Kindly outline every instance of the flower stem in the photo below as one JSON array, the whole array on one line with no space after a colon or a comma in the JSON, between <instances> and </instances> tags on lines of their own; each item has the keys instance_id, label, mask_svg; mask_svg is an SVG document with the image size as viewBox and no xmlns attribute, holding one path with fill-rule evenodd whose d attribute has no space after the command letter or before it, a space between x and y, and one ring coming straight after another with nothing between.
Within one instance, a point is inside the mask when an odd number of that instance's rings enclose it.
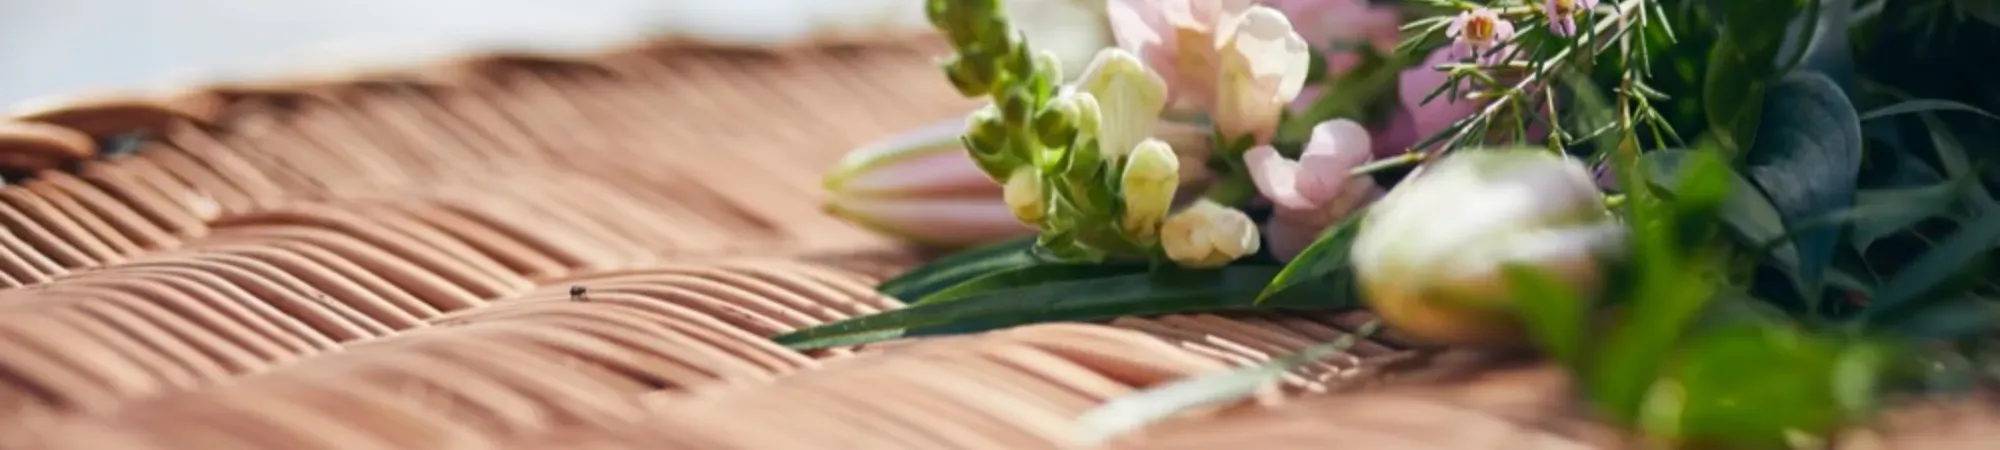
<instances>
[{"instance_id":1,"label":"flower stem","mask_svg":"<svg viewBox=\"0 0 2000 450\"><path fill-rule=\"evenodd\" d=\"M1531 71L1523 76L1519 81L1493 98L1485 107L1469 118L1474 120L1462 120L1458 129L1445 139L1437 142L1444 145L1436 150L1443 151L1456 147L1458 143L1464 141L1477 127L1471 125L1480 120L1487 120L1499 113L1501 109L1515 102L1515 98L1543 79L1551 77L1556 67L1568 59L1575 47L1570 45L1555 52L1541 70ZM1643 6L1645 0L1625 0L1617 5L1615 12L1621 18ZM1593 36L1603 35L1612 30L1623 21L1600 20L1591 32Z\"/></svg>"},{"instance_id":2,"label":"flower stem","mask_svg":"<svg viewBox=\"0 0 2000 450\"><path fill-rule=\"evenodd\" d=\"M1355 168L1350 172L1349 177L1357 177L1370 175L1377 172L1421 162L1428 158L1427 153L1421 152L1408 152L1391 158L1374 161Z\"/></svg>"}]
</instances>

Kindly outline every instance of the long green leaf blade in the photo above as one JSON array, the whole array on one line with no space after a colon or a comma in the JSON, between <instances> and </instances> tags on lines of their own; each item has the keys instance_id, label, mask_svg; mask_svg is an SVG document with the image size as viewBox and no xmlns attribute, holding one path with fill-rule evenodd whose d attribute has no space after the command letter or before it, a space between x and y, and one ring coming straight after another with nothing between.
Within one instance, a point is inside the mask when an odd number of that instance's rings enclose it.
<instances>
[{"instance_id":1,"label":"long green leaf blade","mask_svg":"<svg viewBox=\"0 0 2000 450\"><path fill-rule=\"evenodd\" d=\"M1097 446L1117 437L1191 409L1237 401L1250 397L1261 387L1282 378L1285 374L1318 360L1352 349L1358 343L1373 336L1382 326L1378 319L1364 324L1353 333L1259 365L1235 370L1202 374L1112 400L1086 413L1078 419L1079 428L1084 430L1086 445Z\"/></svg>"},{"instance_id":2,"label":"long green leaf blade","mask_svg":"<svg viewBox=\"0 0 2000 450\"><path fill-rule=\"evenodd\" d=\"M1358 234L1361 220L1365 215L1365 210L1357 210L1337 225L1319 237L1288 264L1256 298L1259 303L1299 284L1324 277L1351 266L1350 253L1352 242Z\"/></svg>"},{"instance_id":3,"label":"long green leaf blade","mask_svg":"<svg viewBox=\"0 0 2000 450\"><path fill-rule=\"evenodd\" d=\"M883 283L877 287L878 291L886 295L906 302L921 298L935 291L944 289L976 277L996 271L1032 265L1038 261L1027 251L1035 244L1034 238L1030 237L990 245L969 250L944 257Z\"/></svg>"},{"instance_id":4,"label":"long green leaf blade","mask_svg":"<svg viewBox=\"0 0 2000 450\"><path fill-rule=\"evenodd\" d=\"M799 350L871 342L904 335L885 331L909 330L916 333L927 327L957 326L960 332L978 331L1029 322L1099 320L1118 316L1261 309L1340 309L1356 304L1344 279L1321 280L1310 288L1296 289L1258 306L1253 298L1276 274L1279 268L1267 266L1238 266L1215 270L1162 269L1156 272L1048 283L980 293L945 302L918 305L814 327L774 337L777 342ZM878 332L877 339L855 339L853 335Z\"/></svg>"}]
</instances>

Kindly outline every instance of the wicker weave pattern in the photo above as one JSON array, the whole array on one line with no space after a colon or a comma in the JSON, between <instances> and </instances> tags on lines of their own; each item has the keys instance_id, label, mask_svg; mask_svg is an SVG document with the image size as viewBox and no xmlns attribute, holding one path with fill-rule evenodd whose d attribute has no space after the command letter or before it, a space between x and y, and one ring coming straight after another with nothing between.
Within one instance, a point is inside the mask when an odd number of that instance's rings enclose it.
<instances>
[{"instance_id":1,"label":"wicker weave pattern","mask_svg":"<svg viewBox=\"0 0 2000 450\"><path fill-rule=\"evenodd\" d=\"M768 343L763 336L897 306L868 288L920 257L818 213L818 176L844 148L970 107L941 83L928 60L940 47L916 39L905 43L731 51L663 43L586 59L492 55L416 71L259 86L219 86L164 97L105 99L34 113L0 125L0 168L34 174L0 191L0 342L0 446L97 450L152 448L1045 448L1062 446L1076 415L1119 394L1196 373L1264 360L1339 336L1365 318L1357 315L1122 318L1105 325L1064 324L802 354ZM1362 448L1569 448L1616 441L1563 408L1560 379L1547 370L1438 381L1399 368L1411 355L1385 340L1303 370L1258 403L1270 405L1289 394L1359 389L1386 372L1403 373L1401 388L1316 398L1288 408L1232 407L1121 445L1194 448L1253 441L1266 449L1343 443ZM151 139L116 141L136 131Z\"/></svg>"}]
</instances>

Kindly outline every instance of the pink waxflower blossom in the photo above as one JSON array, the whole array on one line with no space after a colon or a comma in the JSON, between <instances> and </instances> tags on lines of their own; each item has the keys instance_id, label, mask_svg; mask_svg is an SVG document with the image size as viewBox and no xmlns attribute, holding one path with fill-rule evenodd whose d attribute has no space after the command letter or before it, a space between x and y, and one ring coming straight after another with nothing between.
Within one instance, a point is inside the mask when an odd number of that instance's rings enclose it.
<instances>
[{"instance_id":1,"label":"pink waxflower blossom","mask_svg":"<svg viewBox=\"0 0 2000 450\"><path fill-rule=\"evenodd\" d=\"M1575 16L1580 12L1589 11L1597 6L1597 0L1547 0L1543 8L1548 20L1550 31L1555 35L1567 37L1574 36L1576 32Z\"/></svg>"},{"instance_id":2,"label":"pink waxflower blossom","mask_svg":"<svg viewBox=\"0 0 2000 450\"><path fill-rule=\"evenodd\" d=\"M1446 30L1447 36L1455 40L1455 45L1472 54L1468 56L1489 54L1512 39L1515 33L1515 26L1509 21L1500 17L1497 12L1486 8L1476 8L1471 10L1462 12L1451 23Z\"/></svg>"},{"instance_id":3,"label":"pink waxflower blossom","mask_svg":"<svg viewBox=\"0 0 2000 450\"><path fill-rule=\"evenodd\" d=\"M1320 232L1348 215L1368 201L1381 195L1381 190L1370 177L1350 177L1352 171L1372 160L1370 135L1360 124L1343 118L1323 123L1316 127L1298 161L1287 159L1270 146L1259 146L1245 153L1244 161L1258 191L1276 207L1268 233L1273 254L1280 259L1289 259L1305 248Z\"/></svg>"}]
</instances>

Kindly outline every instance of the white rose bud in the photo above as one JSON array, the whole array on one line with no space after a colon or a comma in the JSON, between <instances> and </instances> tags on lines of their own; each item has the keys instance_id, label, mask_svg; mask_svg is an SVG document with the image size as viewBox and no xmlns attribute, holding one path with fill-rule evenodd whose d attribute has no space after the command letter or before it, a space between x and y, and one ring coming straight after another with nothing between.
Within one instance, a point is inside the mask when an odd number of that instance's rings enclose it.
<instances>
[{"instance_id":1,"label":"white rose bud","mask_svg":"<svg viewBox=\"0 0 2000 450\"><path fill-rule=\"evenodd\" d=\"M1160 230L1160 243L1169 257L1180 266L1190 268L1214 268L1223 266L1232 261L1257 252L1261 244L1256 224L1242 211L1202 199L1165 221Z\"/></svg>"},{"instance_id":2,"label":"white rose bud","mask_svg":"<svg viewBox=\"0 0 2000 450\"><path fill-rule=\"evenodd\" d=\"M1625 229L1606 208L1587 168L1574 160L1535 149L1511 150L1465 150L1430 165L1400 184L1370 209L1352 246L1351 258L1366 301L1390 325L1414 337L1444 344L1515 344L1523 338L1522 328L1503 268L1512 264L1535 269L1572 289L1581 298L1593 298L1602 283L1600 260L1622 248Z\"/></svg>"}]
</instances>

